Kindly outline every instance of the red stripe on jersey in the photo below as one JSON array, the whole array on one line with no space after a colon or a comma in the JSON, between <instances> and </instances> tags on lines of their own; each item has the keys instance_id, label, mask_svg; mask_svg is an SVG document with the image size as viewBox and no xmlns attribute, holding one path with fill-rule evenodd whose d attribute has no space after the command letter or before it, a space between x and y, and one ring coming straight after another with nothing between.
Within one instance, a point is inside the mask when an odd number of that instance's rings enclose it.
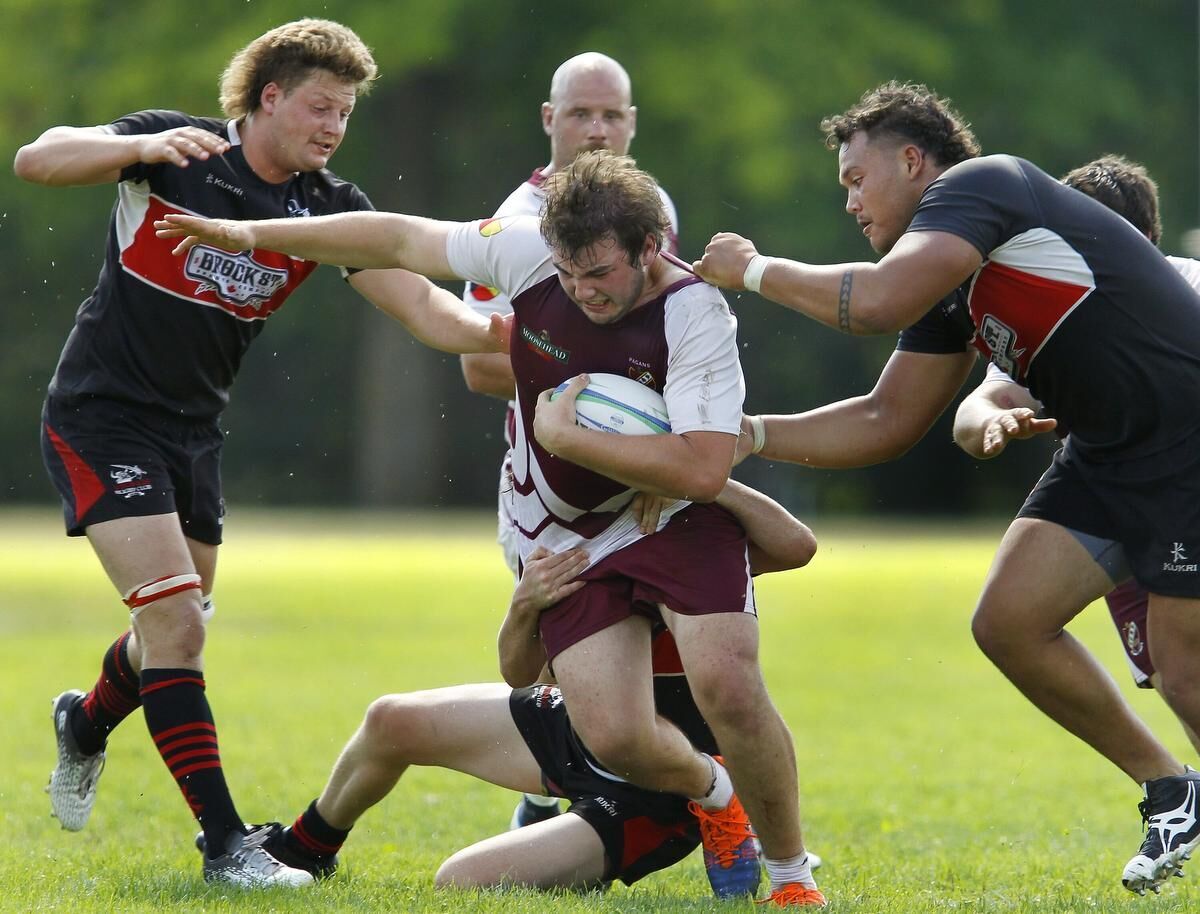
<instances>
[{"instance_id":1,"label":"red stripe on jersey","mask_svg":"<svg viewBox=\"0 0 1200 914\"><path fill-rule=\"evenodd\" d=\"M129 245L121 253L121 263L124 269L152 286L177 297L219 308L242 320L264 320L279 308L299 284L311 274L318 264L271 251L229 252L201 244L178 256L171 253L177 241L157 238L152 224L169 212L183 212L177 207L172 207L151 194L146 209Z\"/></svg>"},{"instance_id":2,"label":"red stripe on jersey","mask_svg":"<svg viewBox=\"0 0 1200 914\"><path fill-rule=\"evenodd\" d=\"M63 463L69 477L74 505L74 520L77 525L105 492L104 484L96 474L48 424L44 426L51 442Z\"/></svg>"},{"instance_id":3,"label":"red stripe on jersey","mask_svg":"<svg viewBox=\"0 0 1200 914\"><path fill-rule=\"evenodd\" d=\"M638 860L655 851L670 839L684 836L687 827L682 823L660 824L646 816L641 816L626 821L623 825L622 858L620 870L624 871L633 866Z\"/></svg>"},{"instance_id":4,"label":"red stripe on jersey","mask_svg":"<svg viewBox=\"0 0 1200 914\"><path fill-rule=\"evenodd\" d=\"M1018 381L1025 377L1032 361L1061 322L1095 288L1049 278L994 262L984 264L971 287L969 299L970 312L978 331L972 343Z\"/></svg>"}]
</instances>

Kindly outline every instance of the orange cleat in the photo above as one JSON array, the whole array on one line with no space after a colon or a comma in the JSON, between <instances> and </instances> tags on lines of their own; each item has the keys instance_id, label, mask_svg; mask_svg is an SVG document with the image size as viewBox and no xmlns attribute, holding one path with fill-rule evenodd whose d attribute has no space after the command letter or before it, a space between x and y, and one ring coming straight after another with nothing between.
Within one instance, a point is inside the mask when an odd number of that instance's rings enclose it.
<instances>
[{"instance_id":1,"label":"orange cleat","mask_svg":"<svg viewBox=\"0 0 1200 914\"><path fill-rule=\"evenodd\" d=\"M739 799L734 795L727 806L720 810L705 810L696 802L689 803L689 808L699 821L703 850L704 864L711 887L718 898L731 898L754 895L762 879L758 847L750 821ZM724 764L719 757L715 757L718 764Z\"/></svg>"},{"instance_id":2,"label":"orange cleat","mask_svg":"<svg viewBox=\"0 0 1200 914\"><path fill-rule=\"evenodd\" d=\"M757 902L757 904L772 905L782 907L799 906L825 907L827 903L825 896L818 888L805 886L801 883L788 883L771 892L768 897Z\"/></svg>"}]
</instances>

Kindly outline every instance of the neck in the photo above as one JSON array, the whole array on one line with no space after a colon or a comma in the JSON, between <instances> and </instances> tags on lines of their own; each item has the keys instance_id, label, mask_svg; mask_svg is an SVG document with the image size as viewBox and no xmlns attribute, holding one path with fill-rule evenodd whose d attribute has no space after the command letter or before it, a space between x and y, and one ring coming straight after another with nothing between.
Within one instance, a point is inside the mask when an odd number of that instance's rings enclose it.
<instances>
[{"instance_id":1,"label":"neck","mask_svg":"<svg viewBox=\"0 0 1200 914\"><path fill-rule=\"evenodd\" d=\"M681 280L687 278L689 273L668 260L660 253L648 267L646 284L642 295L636 306L640 306L662 295L668 287Z\"/></svg>"},{"instance_id":2,"label":"neck","mask_svg":"<svg viewBox=\"0 0 1200 914\"><path fill-rule=\"evenodd\" d=\"M263 126L256 122L253 115L249 115L237 124L244 156L247 163L257 176L268 183L279 184L291 179L295 173L278 164L270 153L271 144Z\"/></svg>"}]
</instances>

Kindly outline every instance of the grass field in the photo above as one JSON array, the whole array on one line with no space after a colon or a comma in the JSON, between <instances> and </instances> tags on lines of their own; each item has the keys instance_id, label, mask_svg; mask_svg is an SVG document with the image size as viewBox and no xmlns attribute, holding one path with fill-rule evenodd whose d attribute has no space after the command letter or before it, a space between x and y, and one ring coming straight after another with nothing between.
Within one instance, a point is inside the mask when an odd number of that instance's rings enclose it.
<instances>
[{"instance_id":1,"label":"grass field","mask_svg":"<svg viewBox=\"0 0 1200 914\"><path fill-rule=\"evenodd\" d=\"M1200 891L1191 880L1174 880L1161 897L1133 898L1119 886L1120 869L1139 844L1138 788L1035 712L977 652L969 635L968 618L1002 525L965 528L918 526L816 526L822 549L810 568L758 580L767 682L796 736L807 840L828 862L818 876L835 912L1179 912L1200 910ZM448 772L414 770L356 829L343 853L344 869L332 883L298 895L223 891L205 887L191 839L196 829L137 717L114 733L96 810L85 833L64 833L51 817L43 787L53 762L49 699L64 688L91 686L101 654L126 619L86 544L63 538L54 515L0 512L0 911L204 911L750 911L749 903L718 903L710 897L697 854L673 869L603 896L546 896L528 892L434 893L431 877L444 856L506 825L514 795ZM216 619L210 629L207 675L226 768L240 810L249 820L291 819L319 792L330 765L371 699L385 692L497 679L494 637L509 587L487 518L277 514L231 518L218 576ZM1155 729L1185 759L1193 754L1158 699L1132 689L1108 615L1097 605L1078 619L1072 630L1095 649Z\"/></svg>"}]
</instances>

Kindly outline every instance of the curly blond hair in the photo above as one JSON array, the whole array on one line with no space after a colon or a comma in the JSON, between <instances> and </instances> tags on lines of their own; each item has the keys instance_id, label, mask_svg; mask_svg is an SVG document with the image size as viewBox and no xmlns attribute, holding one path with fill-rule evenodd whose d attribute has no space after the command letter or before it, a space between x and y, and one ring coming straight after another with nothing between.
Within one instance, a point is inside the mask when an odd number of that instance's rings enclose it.
<instances>
[{"instance_id":1,"label":"curly blond hair","mask_svg":"<svg viewBox=\"0 0 1200 914\"><path fill-rule=\"evenodd\" d=\"M255 39L233 56L220 79L220 103L225 114L232 118L244 118L258 109L263 88L273 81L288 93L305 80L315 70L326 70L340 80L355 84L357 94L366 95L377 76L378 70L370 50L354 31L339 23L325 19L305 18L276 27Z\"/></svg>"}]
</instances>

